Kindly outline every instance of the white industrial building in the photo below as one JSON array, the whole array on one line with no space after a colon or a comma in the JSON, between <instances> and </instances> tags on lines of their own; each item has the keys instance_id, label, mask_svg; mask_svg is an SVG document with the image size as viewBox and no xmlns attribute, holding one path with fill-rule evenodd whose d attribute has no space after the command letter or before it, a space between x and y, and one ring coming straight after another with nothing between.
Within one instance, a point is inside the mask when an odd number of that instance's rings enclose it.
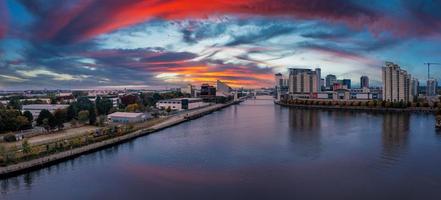
<instances>
[{"instance_id":1,"label":"white industrial building","mask_svg":"<svg viewBox=\"0 0 441 200\"><path fill-rule=\"evenodd\" d=\"M34 117L35 120L39 115L42 110L47 110L52 113L54 113L55 110L60 109L65 109L70 105L64 104L31 104L27 105L23 105L22 107L22 111L30 111Z\"/></svg>"},{"instance_id":2,"label":"white industrial building","mask_svg":"<svg viewBox=\"0 0 441 200\"><path fill-rule=\"evenodd\" d=\"M136 123L145 121L151 117L149 114L145 113L139 113L121 112L117 112L110 114L107 116L109 121L115 123Z\"/></svg>"},{"instance_id":3,"label":"white industrial building","mask_svg":"<svg viewBox=\"0 0 441 200\"><path fill-rule=\"evenodd\" d=\"M177 98L173 99L161 100L156 103L156 107L160 109L166 109L170 107L171 110L182 110L193 109L201 107L206 106L209 104L205 102L203 102L202 98Z\"/></svg>"}]
</instances>

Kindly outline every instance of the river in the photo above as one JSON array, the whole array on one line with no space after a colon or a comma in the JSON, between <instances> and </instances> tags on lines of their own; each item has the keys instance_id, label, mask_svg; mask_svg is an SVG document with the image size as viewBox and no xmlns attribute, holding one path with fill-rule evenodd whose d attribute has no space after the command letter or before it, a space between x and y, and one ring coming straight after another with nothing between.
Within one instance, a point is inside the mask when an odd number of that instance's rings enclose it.
<instances>
[{"instance_id":1,"label":"river","mask_svg":"<svg viewBox=\"0 0 441 200\"><path fill-rule=\"evenodd\" d=\"M378 114L362 112L308 110L280 107L268 99L247 100L239 105L235 105L194 120L118 145L106 149L91 153L16 177L0 180L0 199L156 199L293 199L441 199L441 135L434 130L434 116L426 114Z\"/></svg>"}]
</instances>

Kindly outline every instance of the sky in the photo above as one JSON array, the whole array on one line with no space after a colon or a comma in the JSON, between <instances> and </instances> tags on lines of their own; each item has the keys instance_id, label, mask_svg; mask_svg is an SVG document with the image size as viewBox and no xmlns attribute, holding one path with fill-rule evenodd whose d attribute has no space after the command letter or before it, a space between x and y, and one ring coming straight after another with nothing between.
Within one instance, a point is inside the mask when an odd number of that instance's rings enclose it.
<instances>
[{"instance_id":1,"label":"sky","mask_svg":"<svg viewBox=\"0 0 441 200\"><path fill-rule=\"evenodd\" d=\"M340 78L351 78L356 85L361 75L368 75L373 85L381 85L381 68L386 60L399 64L424 84L427 77L425 62L441 62L441 0L230 0L65 0L0 0L0 89L70 89L128 87L178 87L189 84L213 83L219 79L234 87L256 88L271 87L274 83L274 73L286 73L289 67L314 68L321 67L323 76L331 73ZM441 78L441 66L433 66L431 77Z\"/></svg>"}]
</instances>

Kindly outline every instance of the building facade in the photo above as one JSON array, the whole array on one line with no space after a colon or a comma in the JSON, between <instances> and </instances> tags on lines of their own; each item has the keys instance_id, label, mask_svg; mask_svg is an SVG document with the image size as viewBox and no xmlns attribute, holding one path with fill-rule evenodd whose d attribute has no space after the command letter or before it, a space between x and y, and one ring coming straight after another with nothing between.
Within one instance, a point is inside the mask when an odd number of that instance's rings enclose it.
<instances>
[{"instance_id":1,"label":"building facade","mask_svg":"<svg viewBox=\"0 0 441 200\"><path fill-rule=\"evenodd\" d=\"M438 85L438 83L436 79L431 79L427 80L426 92L426 96L431 97L436 96L437 94L437 90L436 92Z\"/></svg>"},{"instance_id":2,"label":"building facade","mask_svg":"<svg viewBox=\"0 0 441 200\"><path fill-rule=\"evenodd\" d=\"M58 109L66 109L70 106L67 104L30 104L28 105L23 105L22 108L22 112L27 111L31 112L32 116L33 114L34 119L38 119L37 118L42 110L47 110L52 113L53 113Z\"/></svg>"},{"instance_id":3,"label":"building facade","mask_svg":"<svg viewBox=\"0 0 441 200\"><path fill-rule=\"evenodd\" d=\"M217 80L216 85L216 96L226 96L224 97L231 96L233 91L233 90L230 86L223 82L219 80Z\"/></svg>"},{"instance_id":4,"label":"building facade","mask_svg":"<svg viewBox=\"0 0 441 200\"><path fill-rule=\"evenodd\" d=\"M332 89L332 87L337 80L336 76L332 74L330 74L326 76L326 86L328 89Z\"/></svg>"},{"instance_id":5,"label":"building facade","mask_svg":"<svg viewBox=\"0 0 441 200\"><path fill-rule=\"evenodd\" d=\"M361 76L360 81L360 88L369 88L369 78L366 76Z\"/></svg>"},{"instance_id":6,"label":"building facade","mask_svg":"<svg viewBox=\"0 0 441 200\"><path fill-rule=\"evenodd\" d=\"M177 99L173 99L161 100L156 103L156 107L160 109L165 109L169 108L172 110L184 110L193 109L201 107L206 106L209 104L205 102L203 102L203 99L199 98L175 98Z\"/></svg>"},{"instance_id":7,"label":"building facade","mask_svg":"<svg viewBox=\"0 0 441 200\"><path fill-rule=\"evenodd\" d=\"M288 93L288 79L285 78L281 73L277 73L276 75L275 73L275 96L278 101L280 101L282 97L283 96Z\"/></svg>"},{"instance_id":8,"label":"building facade","mask_svg":"<svg viewBox=\"0 0 441 200\"><path fill-rule=\"evenodd\" d=\"M343 86L344 85L349 89L351 89L351 80L349 79L343 79L342 82Z\"/></svg>"},{"instance_id":9,"label":"building facade","mask_svg":"<svg viewBox=\"0 0 441 200\"><path fill-rule=\"evenodd\" d=\"M308 69L294 68L290 68L289 71L289 87L288 85L289 90L289 94L294 97L299 96L310 96L314 93L321 91L321 70L320 68L316 68L315 70Z\"/></svg>"},{"instance_id":10,"label":"building facade","mask_svg":"<svg viewBox=\"0 0 441 200\"><path fill-rule=\"evenodd\" d=\"M109 121L113 122L114 123L135 123L142 122L152 117L148 114L144 113L139 113L121 112L116 112L111 114L110 114L107 116Z\"/></svg>"},{"instance_id":11,"label":"building facade","mask_svg":"<svg viewBox=\"0 0 441 200\"><path fill-rule=\"evenodd\" d=\"M411 94L411 89L410 85L411 79L411 75L404 70L400 68L400 66L391 62L386 62L382 69L383 91L383 96L384 100L394 102L402 101L406 102L413 101Z\"/></svg>"},{"instance_id":12,"label":"building facade","mask_svg":"<svg viewBox=\"0 0 441 200\"><path fill-rule=\"evenodd\" d=\"M202 96L209 97L215 97L216 95L216 89L215 87L208 84L203 84L201 85L200 94L201 98Z\"/></svg>"},{"instance_id":13,"label":"building facade","mask_svg":"<svg viewBox=\"0 0 441 200\"><path fill-rule=\"evenodd\" d=\"M414 78L412 78L411 83L411 98L413 101L417 100L419 93L419 83L418 79Z\"/></svg>"},{"instance_id":14,"label":"building facade","mask_svg":"<svg viewBox=\"0 0 441 200\"><path fill-rule=\"evenodd\" d=\"M185 94L189 94L190 96L194 96L194 92L195 88L193 85L189 84L185 87L181 88L181 93Z\"/></svg>"}]
</instances>

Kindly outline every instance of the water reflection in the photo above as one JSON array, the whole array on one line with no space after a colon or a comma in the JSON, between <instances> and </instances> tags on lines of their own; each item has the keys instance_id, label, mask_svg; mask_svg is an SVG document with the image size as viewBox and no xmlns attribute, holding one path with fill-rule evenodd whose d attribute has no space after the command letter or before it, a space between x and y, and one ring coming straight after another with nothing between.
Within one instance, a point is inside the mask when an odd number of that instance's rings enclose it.
<instances>
[{"instance_id":1,"label":"water reflection","mask_svg":"<svg viewBox=\"0 0 441 200\"><path fill-rule=\"evenodd\" d=\"M321 119L319 111L315 110L297 109L289 109L290 140L293 143L292 148L294 148L293 152L305 158L314 159L318 158L322 150L322 145L320 139Z\"/></svg>"},{"instance_id":2,"label":"water reflection","mask_svg":"<svg viewBox=\"0 0 441 200\"><path fill-rule=\"evenodd\" d=\"M434 119L433 115L403 114L376 114L361 112L345 112L295 109L274 106L271 101L260 101L256 100L228 108L188 123L166 129L156 134L92 153L40 170L16 177L0 180L1 199L69 199L171 199L291 199L295 198L302 199L438 199L441 194L441 158L439 154L441 147L441 139L436 135L433 127Z\"/></svg>"},{"instance_id":3,"label":"water reflection","mask_svg":"<svg viewBox=\"0 0 441 200\"><path fill-rule=\"evenodd\" d=\"M385 114L382 116L383 120L382 129L382 145L383 145L381 157L381 161L384 166L388 167L397 163L403 155L405 155L407 151L410 119L410 115L406 113L402 113L398 114Z\"/></svg>"}]
</instances>

